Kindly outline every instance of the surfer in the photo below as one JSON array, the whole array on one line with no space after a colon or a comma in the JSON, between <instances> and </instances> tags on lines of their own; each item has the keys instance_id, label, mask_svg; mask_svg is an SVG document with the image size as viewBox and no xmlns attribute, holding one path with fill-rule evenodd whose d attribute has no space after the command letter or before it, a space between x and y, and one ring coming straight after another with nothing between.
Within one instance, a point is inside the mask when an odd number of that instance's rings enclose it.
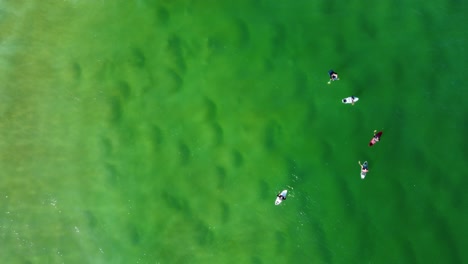
<instances>
[{"instance_id":1,"label":"surfer","mask_svg":"<svg viewBox=\"0 0 468 264\"><path fill-rule=\"evenodd\" d=\"M287 193L288 191L286 190L284 190L278 194L277 193L277 197L275 201L275 205L277 205L281 204L282 201L286 200Z\"/></svg>"},{"instance_id":2,"label":"surfer","mask_svg":"<svg viewBox=\"0 0 468 264\"><path fill-rule=\"evenodd\" d=\"M380 136L381 138L382 133L381 131L377 133L377 130L374 130L374 135L369 144L369 146L373 146L375 144L380 141Z\"/></svg>"},{"instance_id":3,"label":"surfer","mask_svg":"<svg viewBox=\"0 0 468 264\"><path fill-rule=\"evenodd\" d=\"M332 80L333 81L339 80L338 75L337 73L332 70L329 70L328 73L329 73L330 81L327 83L330 84Z\"/></svg>"},{"instance_id":4,"label":"surfer","mask_svg":"<svg viewBox=\"0 0 468 264\"><path fill-rule=\"evenodd\" d=\"M281 194L280 192L277 196L278 198L282 200L286 200L286 198L283 194L283 191Z\"/></svg>"},{"instance_id":5,"label":"surfer","mask_svg":"<svg viewBox=\"0 0 468 264\"><path fill-rule=\"evenodd\" d=\"M352 96L347 98L342 99L342 102L345 104L349 104L350 102L353 106L354 104L358 99L357 98L357 97Z\"/></svg>"},{"instance_id":6,"label":"surfer","mask_svg":"<svg viewBox=\"0 0 468 264\"><path fill-rule=\"evenodd\" d=\"M362 165L359 160L358 163L360 165L361 169L361 173L367 173L368 171L368 163L366 160Z\"/></svg>"},{"instance_id":7,"label":"surfer","mask_svg":"<svg viewBox=\"0 0 468 264\"><path fill-rule=\"evenodd\" d=\"M359 160L358 163L360 165L361 169L361 178L364 179L368 171L368 163L366 160L362 165Z\"/></svg>"}]
</instances>

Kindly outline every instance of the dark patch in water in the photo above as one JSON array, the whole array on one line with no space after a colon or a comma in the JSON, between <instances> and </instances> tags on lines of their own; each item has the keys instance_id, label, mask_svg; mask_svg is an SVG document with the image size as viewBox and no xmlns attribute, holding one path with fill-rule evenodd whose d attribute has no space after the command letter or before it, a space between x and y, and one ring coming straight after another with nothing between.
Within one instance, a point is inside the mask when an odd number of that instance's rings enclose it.
<instances>
[{"instance_id":1,"label":"dark patch in water","mask_svg":"<svg viewBox=\"0 0 468 264\"><path fill-rule=\"evenodd\" d=\"M405 261L403 262L408 263L418 263L418 259L411 244L408 240L409 239L403 239L401 240L400 241L400 246L402 250L404 257Z\"/></svg>"},{"instance_id":2,"label":"dark patch in water","mask_svg":"<svg viewBox=\"0 0 468 264\"><path fill-rule=\"evenodd\" d=\"M163 140L163 133L162 131L158 126L154 125L151 129L151 138L155 148L157 148L162 144Z\"/></svg>"},{"instance_id":3,"label":"dark patch in water","mask_svg":"<svg viewBox=\"0 0 468 264\"><path fill-rule=\"evenodd\" d=\"M453 188L451 194L451 198L452 204L455 209L461 210L465 210L465 208L468 208L468 198L465 194L465 192L468 186L468 183L465 182ZM464 178L465 177L463 176L467 174L459 174L458 177L460 179Z\"/></svg>"},{"instance_id":4,"label":"dark patch in water","mask_svg":"<svg viewBox=\"0 0 468 264\"><path fill-rule=\"evenodd\" d=\"M284 233L279 231L277 231L275 232L276 250L277 252L281 252L284 251L284 241L287 241L287 239Z\"/></svg>"},{"instance_id":5,"label":"dark patch in water","mask_svg":"<svg viewBox=\"0 0 468 264\"><path fill-rule=\"evenodd\" d=\"M229 205L225 202L221 202L221 221L225 224L229 221L230 217L230 209Z\"/></svg>"},{"instance_id":6,"label":"dark patch in water","mask_svg":"<svg viewBox=\"0 0 468 264\"><path fill-rule=\"evenodd\" d=\"M349 51L349 46L348 39L343 36L344 35L339 34L335 36L334 48L336 52L340 54L342 53L349 52L349 54L348 55L352 53L352 51ZM339 62L340 64L336 66L339 69L346 69L351 68L350 64L354 63L353 59L351 62L347 60L343 60L345 61Z\"/></svg>"},{"instance_id":7,"label":"dark patch in water","mask_svg":"<svg viewBox=\"0 0 468 264\"><path fill-rule=\"evenodd\" d=\"M315 104L309 103L307 107L305 121L304 127L306 130L307 131L312 131L314 127L315 122L314 121L317 117Z\"/></svg>"},{"instance_id":8,"label":"dark patch in water","mask_svg":"<svg viewBox=\"0 0 468 264\"><path fill-rule=\"evenodd\" d=\"M251 259L251 264L262 264L263 262L260 258L256 256L252 256Z\"/></svg>"},{"instance_id":9,"label":"dark patch in water","mask_svg":"<svg viewBox=\"0 0 468 264\"><path fill-rule=\"evenodd\" d=\"M118 123L121 121L123 113L122 112L121 98L115 97L111 99L110 98L109 105L110 114L109 118L112 123Z\"/></svg>"},{"instance_id":10,"label":"dark patch in water","mask_svg":"<svg viewBox=\"0 0 468 264\"><path fill-rule=\"evenodd\" d=\"M403 69L407 68L403 66L401 61L397 60L394 60L392 66L393 66L392 68L393 80L400 80L405 77L405 72Z\"/></svg>"},{"instance_id":11,"label":"dark patch in water","mask_svg":"<svg viewBox=\"0 0 468 264\"><path fill-rule=\"evenodd\" d=\"M333 13L336 9L336 1L334 0L326 0L328 1L323 1L321 2L323 6L322 7L322 14L325 15L329 15Z\"/></svg>"},{"instance_id":12,"label":"dark patch in water","mask_svg":"<svg viewBox=\"0 0 468 264\"><path fill-rule=\"evenodd\" d=\"M438 82L438 78L436 74L425 74L424 79L424 80L426 84L424 87L423 94L426 99L431 100L436 97L441 95L439 93L439 87L434 84L437 84Z\"/></svg>"},{"instance_id":13,"label":"dark patch in water","mask_svg":"<svg viewBox=\"0 0 468 264\"><path fill-rule=\"evenodd\" d=\"M214 144L217 145L217 146L222 144L224 136L224 133L222 127L216 122L212 124L212 127L215 134L215 140Z\"/></svg>"},{"instance_id":14,"label":"dark patch in water","mask_svg":"<svg viewBox=\"0 0 468 264\"><path fill-rule=\"evenodd\" d=\"M186 63L184 57L183 47L183 43L180 37L176 35L172 35L168 40L167 44L168 56L169 54L171 56L171 60L174 64L178 71L184 73L186 70Z\"/></svg>"},{"instance_id":15,"label":"dark patch in water","mask_svg":"<svg viewBox=\"0 0 468 264\"><path fill-rule=\"evenodd\" d=\"M184 166L188 164L191 160L191 152L189 147L184 143L179 143L178 150L179 156L179 160L180 164Z\"/></svg>"},{"instance_id":16,"label":"dark patch in water","mask_svg":"<svg viewBox=\"0 0 468 264\"><path fill-rule=\"evenodd\" d=\"M217 185L218 189L224 190L225 186L226 174L227 176L225 168L220 166L217 166L216 169L216 173L218 177L218 183Z\"/></svg>"},{"instance_id":17,"label":"dark patch in water","mask_svg":"<svg viewBox=\"0 0 468 264\"><path fill-rule=\"evenodd\" d=\"M169 207L178 211L180 211L185 214L187 213L191 213L189 211L189 208L185 200L181 199L176 197L171 193L165 191L160 195L162 195L162 199Z\"/></svg>"},{"instance_id":18,"label":"dark patch in water","mask_svg":"<svg viewBox=\"0 0 468 264\"><path fill-rule=\"evenodd\" d=\"M443 254L449 259L446 259L446 263L463 263L460 256L458 244L454 240L453 236L450 234L452 233L446 220L441 216L436 208L432 204L428 202L425 211L425 215L426 221L432 221L431 230L435 237L435 241L443 241L443 243L439 243L439 251L443 252L447 252L449 254Z\"/></svg>"},{"instance_id":19,"label":"dark patch in water","mask_svg":"<svg viewBox=\"0 0 468 264\"><path fill-rule=\"evenodd\" d=\"M84 213L84 217L86 218L87 224L90 229L95 229L97 226L98 222L96 217L91 211L87 210Z\"/></svg>"},{"instance_id":20,"label":"dark patch in water","mask_svg":"<svg viewBox=\"0 0 468 264\"><path fill-rule=\"evenodd\" d=\"M436 27L437 29L434 18L431 14L424 6L420 6L418 9L419 18L423 21L421 24L424 28L425 29L420 32L424 32L427 34L429 39L433 39L434 35L433 34L437 32Z\"/></svg>"},{"instance_id":21,"label":"dark patch in water","mask_svg":"<svg viewBox=\"0 0 468 264\"><path fill-rule=\"evenodd\" d=\"M200 245L204 246L208 246L212 244L214 240L214 235L212 231L202 222L197 220L194 228L196 231L196 239L199 244Z\"/></svg>"},{"instance_id":22,"label":"dark patch in water","mask_svg":"<svg viewBox=\"0 0 468 264\"><path fill-rule=\"evenodd\" d=\"M126 128L122 126L118 128L119 132L120 140L124 142L132 142L135 140L137 131L134 129L126 129Z\"/></svg>"},{"instance_id":23,"label":"dark patch in water","mask_svg":"<svg viewBox=\"0 0 468 264\"><path fill-rule=\"evenodd\" d=\"M332 147L331 146L328 142L324 141L321 141L321 146L320 151L321 149L322 160L328 161L332 161L334 160Z\"/></svg>"},{"instance_id":24,"label":"dark patch in water","mask_svg":"<svg viewBox=\"0 0 468 264\"><path fill-rule=\"evenodd\" d=\"M448 61L446 54L448 47L443 47L441 44L442 41L440 39L436 39L432 44L433 44L432 49L433 52L431 52L432 58L431 65L433 69L431 69L435 72L449 72L453 70L449 67L452 65ZM433 87L433 89L435 89L439 86L435 85L438 83L432 83L427 87Z\"/></svg>"},{"instance_id":25,"label":"dark patch in water","mask_svg":"<svg viewBox=\"0 0 468 264\"><path fill-rule=\"evenodd\" d=\"M393 193L398 194L392 196L392 200L394 201L396 205L396 209L402 214L406 214L407 212L407 197L406 192L401 183L395 180L389 180L388 183L391 187ZM372 164L371 162L368 164Z\"/></svg>"},{"instance_id":26,"label":"dark patch in water","mask_svg":"<svg viewBox=\"0 0 468 264\"><path fill-rule=\"evenodd\" d=\"M359 16L359 24L362 31L363 32L367 33L366 34L370 39L371 40L375 39L377 34L377 30L374 23L371 21L369 21L369 17L367 16Z\"/></svg>"},{"instance_id":27,"label":"dark patch in water","mask_svg":"<svg viewBox=\"0 0 468 264\"><path fill-rule=\"evenodd\" d=\"M359 257L359 259L364 261L362 262L366 263L369 262L370 259L372 259L373 254L375 251L375 240L373 236L372 235L372 230L371 232L372 225L370 225L369 221L361 221L361 222L358 227L359 233L359 237L360 237L359 241L360 247L359 245L360 250L358 251ZM367 220L368 218L364 219Z\"/></svg>"},{"instance_id":28,"label":"dark patch in water","mask_svg":"<svg viewBox=\"0 0 468 264\"><path fill-rule=\"evenodd\" d=\"M108 163L107 162L105 166L106 172L106 179L108 183L112 186L117 186L118 182L118 174L117 170L114 165Z\"/></svg>"},{"instance_id":29,"label":"dark patch in water","mask_svg":"<svg viewBox=\"0 0 468 264\"><path fill-rule=\"evenodd\" d=\"M163 84L169 92L179 92L181 89L182 91L183 84L183 80L181 76L175 71L171 69L167 69L166 73L168 78L166 83Z\"/></svg>"},{"instance_id":30,"label":"dark patch in water","mask_svg":"<svg viewBox=\"0 0 468 264\"><path fill-rule=\"evenodd\" d=\"M146 64L146 58L141 49L137 48L133 48L131 52L131 56L130 61L131 65L132 65L137 68L144 68Z\"/></svg>"},{"instance_id":31,"label":"dark patch in water","mask_svg":"<svg viewBox=\"0 0 468 264\"><path fill-rule=\"evenodd\" d=\"M275 66L274 62L270 59L269 58L265 58L263 62L264 68L265 71L268 72L273 72L275 70Z\"/></svg>"},{"instance_id":32,"label":"dark patch in water","mask_svg":"<svg viewBox=\"0 0 468 264\"><path fill-rule=\"evenodd\" d=\"M313 236L316 238L317 242L317 246L320 253L320 257L323 259L324 263L333 263L332 259L332 255L328 246L324 230L319 222L315 220L311 221L314 232Z\"/></svg>"},{"instance_id":33,"label":"dark patch in water","mask_svg":"<svg viewBox=\"0 0 468 264\"><path fill-rule=\"evenodd\" d=\"M209 99L210 98L206 98L204 99L204 103L206 110L206 116L207 120L213 120L216 118L217 114L217 107L213 100Z\"/></svg>"},{"instance_id":34,"label":"dark patch in water","mask_svg":"<svg viewBox=\"0 0 468 264\"><path fill-rule=\"evenodd\" d=\"M262 197L270 197L272 195L271 191L269 187L269 185L265 180L261 180L259 183L259 196Z\"/></svg>"},{"instance_id":35,"label":"dark patch in water","mask_svg":"<svg viewBox=\"0 0 468 264\"><path fill-rule=\"evenodd\" d=\"M77 81L81 79L82 74L82 70L80 65L76 62L72 64L72 70L73 78Z\"/></svg>"},{"instance_id":36,"label":"dark patch in water","mask_svg":"<svg viewBox=\"0 0 468 264\"><path fill-rule=\"evenodd\" d=\"M238 168L239 167L241 167L243 165L244 161L242 154L237 150L233 150L232 153L233 161L233 165Z\"/></svg>"},{"instance_id":37,"label":"dark patch in water","mask_svg":"<svg viewBox=\"0 0 468 264\"><path fill-rule=\"evenodd\" d=\"M444 175L444 172L439 169L439 168L435 166L429 165L428 167L430 168L429 172L425 174L429 177L429 178L432 188L440 190L445 190L450 191L451 189L449 185L450 177L441 177L441 175Z\"/></svg>"},{"instance_id":38,"label":"dark patch in water","mask_svg":"<svg viewBox=\"0 0 468 264\"><path fill-rule=\"evenodd\" d=\"M251 0L252 6L258 10L263 12L265 11L265 7L264 0Z\"/></svg>"},{"instance_id":39,"label":"dark patch in water","mask_svg":"<svg viewBox=\"0 0 468 264\"><path fill-rule=\"evenodd\" d=\"M215 36L210 36L208 39L207 46L210 51L215 54L221 53L226 45L226 40L222 37L217 35Z\"/></svg>"},{"instance_id":40,"label":"dark patch in water","mask_svg":"<svg viewBox=\"0 0 468 264\"><path fill-rule=\"evenodd\" d=\"M163 25L167 25L169 23L170 19L170 13L165 7L159 6L156 11L156 19L158 23L159 24Z\"/></svg>"},{"instance_id":41,"label":"dark patch in water","mask_svg":"<svg viewBox=\"0 0 468 264\"><path fill-rule=\"evenodd\" d=\"M236 19L235 23L238 33L238 46L239 48L243 48L247 46L250 42L250 35L249 30L247 25L243 20L237 19Z\"/></svg>"},{"instance_id":42,"label":"dark patch in water","mask_svg":"<svg viewBox=\"0 0 468 264\"><path fill-rule=\"evenodd\" d=\"M412 151L412 156L411 154L412 159L411 161L414 167L415 166L421 168L423 168L427 166L427 164L431 164L427 161L426 156L422 150L423 149L417 148L413 148Z\"/></svg>"},{"instance_id":43,"label":"dark patch in water","mask_svg":"<svg viewBox=\"0 0 468 264\"><path fill-rule=\"evenodd\" d=\"M341 177L336 177L336 182L340 191L341 192L339 192L342 197L342 206L343 206L345 210L345 214L351 217L355 217L356 213L356 207L355 200L351 191L346 181Z\"/></svg>"},{"instance_id":44,"label":"dark patch in water","mask_svg":"<svg viewBox=\"0 0 468 264\"><path fill-rule=\"evenodd\" d=\"M282 52L283 54L285 49L286 43L286 30L285 28L282 24L276 23L273 26L273 35L271 41L272 51L271 55L273 56L271 57L276 57L280 55Z\"/></svg>"},{"instance_id":45,"label":"dark patch in water","mask_svg":"<svg viewBox=\"0 0 468 264\"><path fill-rule=\"evenodd\" d=\"M141 241L141 236L139 231L137 227L133 225L130 225L127 230L128 230L129 234L129 236L130 240L133 245L139 245Z\"/></svg>"},{"instance_id":46,"label":"dark patch in water","mask_svg":"<svg viewBox=\"0 0 468 264\"><path fill-rule=\"evenodd\" d=\"M295 96L300 99L307 99L308 89L308 79L306 74L301 71L295 73Z\"/></svg>"},{"instance_id":47,"label":"dark patch in water","mask_svg":"<svg viewBox=\"0 0 468 264\"><path fill-rule=\"evenodd\" d=\"M25 260L24 257L20 257L23 259L21 263L24 264L33 264L33 262L29 260Z\"/></svg>"},{"instance_id":48,"label":"dark patch in water","mask_svg":"<svg viewBox=\"0 0 468 264\"><path fill-rule=\"evenodd\" d=\"M117 85L118 93L123 100L128 99L128 98L130 95L131 88L130 88L129 84L125 81L119 81Z\"/></svg>"},{"instance_id":49,"label":"dark patch in water","mask_svg":"<svg viewBox=\"0 0 468 264\"><path fill-rule=\"evenodd\" d=\"M101 149L104 156L110 156L112 152L113 148L112 143L110 139L105 137L101 137Z\"/></svg>"},{"instance_id":50,"label":"dark patch in water","mask_svg":"<svg viewBox=\"0 0 468 264\"><path fill-rule=\"evenodd\" d=\"M265 129L264 140L264 144L265 148L269 150L273 150L277 148L278 146L278 142L281 138L282 134L282 129L280 125L275 121L271 121L266 125Z\"/></svg>"}]
</instances>

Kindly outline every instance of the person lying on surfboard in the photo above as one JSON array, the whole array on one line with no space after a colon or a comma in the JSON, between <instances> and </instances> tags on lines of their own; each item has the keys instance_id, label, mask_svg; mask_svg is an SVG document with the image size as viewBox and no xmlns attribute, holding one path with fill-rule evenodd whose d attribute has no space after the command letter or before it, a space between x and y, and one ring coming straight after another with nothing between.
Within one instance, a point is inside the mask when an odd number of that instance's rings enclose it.
<instances>
[{"instance_id":1,"label":"person lying on surfboard","mask_svg":"<svg viewBox=\"0 0 468 264\"><path fill-rule=\"evenodd\" d=\"M330 81L327 83L329 84L333 81L339 80L338 75L337 73L332 70L329 70L328 73L329 73Z\"/></svg>"},{"instance_id":2,"label":"person lying on surfboard","mask_svg":"<svg viewBox=\"0 0 468 264\"><path fill-rule=\"evenodd\" d=\"M342 99L342 103L347 104L351 103L353 106L354 104L357 100L360 100L357 97L351 96L350 97Z\"/></svg>"},{"instance_id":3,"label":"person lying on surfboard","mask_svg":"<svg viewBox=\"0 0 468 264\"><path fill-rule=\"evenodd\" d=\"M275 205L279 205L280 204L285 200L286 200L286 198L288 191L286 190L281 191L278 195L277 193L277 197L275 201Z\"/></svg>"},{"instance_id":4,"label":"person lying on surfboard","mask_svg":"<svg viewBox=\"0 0 468 264\"><path fill-rule=\"evenodd\" d=\"M276 196L282 200L286 200L286 197L281 194L283 193L280 193Z\"/></svg>"},{"instance_id":5,"label":"person lying on surfboard","mask_svg":"<svg viewBox=\"0 0 468 264\"><path fill-rule=\"evenodd\" d=\"M381 131L377 133L377 130L374 130L374 135L369 144L369 146L373 146L375 144L380 141L380 138L382 134L382 131Z\"/></svg>"}]
</instances>

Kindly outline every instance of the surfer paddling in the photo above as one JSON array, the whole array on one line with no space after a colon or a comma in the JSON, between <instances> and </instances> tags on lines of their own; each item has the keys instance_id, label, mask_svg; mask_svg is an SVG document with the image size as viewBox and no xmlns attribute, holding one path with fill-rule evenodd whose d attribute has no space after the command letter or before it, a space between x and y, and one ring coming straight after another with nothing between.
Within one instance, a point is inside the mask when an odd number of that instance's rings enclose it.
<instances>
[{"instance_id":1,"label":"surfer paddling","mask_svg":"<svg viewBox=\"0 0 468 264\"><path fill-rule=\"evenodd\" d=\"M361 169L361 178L364 179L368 171L368 163L366 160L362 165L359 160L358 163L360 165Z\"/></svg>"},{"instance_id":2,"label":"surfer paddling","mask_svg":"<svg viewBox=\"0 0 468 264\"><path fill-rule=\"evenodd\" d=\"M342 103L345 104L350 104L355 105L353 104L359 100L359 98L352 96L342 99Z\"/></svg>"},{"instance_id":3,"label":"surfer paddling","mask_svg":"<svg viewBox=\"0 0 468 264\"><path fill-rule=\"evenodd\" d=\"M383 132L381 131L377 133L377 130L374 130L374 135L370 142L369 141L369 146L373 146L375 144L380 141L380 138Z\"/></svg>"},{"instance_id":4,"label":"surfer paddling","mask_svg":"<svg viewBox=\"0 0 468 264\"><path fill-rule=\"evenodd\" d=\"M329 84L333 81L339 80L338 75L337 73L332 70L330 70L328 71L330 79L328 83Z\"/></svg>"},{"instance_id":5,"label":"surfer paddling","mask_svg":"<svg viewBox=\"0 0 468 264\"><path fill-rule=\"evenodd\" d=\"M285 195L284 197L281 193L276 196L283 201L283 200L287 200L286 199Z\"/></svg>"},{"instance_id":6,"label":"surfer paddling","mask_svg":"<svg viewBox=\"0 0 468 264\"><path fill-rule=\"evenodd\" d=\"M275 201L275 205L279 205L282 201L286 200L287 192L287 190L283 190L281 193L277 194L277 197Z\"/></svg>"}]
</instances>

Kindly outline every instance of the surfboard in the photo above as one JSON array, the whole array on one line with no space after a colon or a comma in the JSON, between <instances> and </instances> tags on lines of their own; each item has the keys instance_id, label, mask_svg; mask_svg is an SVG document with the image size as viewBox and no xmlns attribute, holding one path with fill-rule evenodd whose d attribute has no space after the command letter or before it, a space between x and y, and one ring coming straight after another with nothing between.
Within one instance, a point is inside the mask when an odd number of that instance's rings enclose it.
<instances>
[{"instance_id":1,"label":"surfboard","mask_svg":"<svg viewBox=\"0 0 468 264\"><path fill-rule=\"evenodd\" d=\"M372 146L376 143L372 143L372 139L375 137L377 137L379 140L380 142L380 138L383 133L381 130L380 132L378 132L371 140L370 139L369 146Z\"/></svg>"},{"instance_id":2,"label":"surfboard","mask_svg":"<svg viewBox=\"0 0 468 264\"><path fill-rule=\"evenodd\" d=\"M353 97L348 97L343 99L342 98L342 103L347 104L352 104L353 102ZM359 99L358 97L354 97L354 103L358 101Z\"/></svg>"},{"instance_id":3,"label":"surfboard","mask_svg":"<svg viewBox=\"0 0 468 264\"><path fill-rule=\"evenodd\" d=\"M364 179L366 175L367 172L365 172L361 171L360 175L362 180L363 179Z\"/></svg>"},{"instance_id":4,"label":"surfboard","mask_svg":"<svg viewBox=\"0 0 468 264\"><path fill-rule=\"evenodd\" d=\"M277 205L282 204L280 203L284 200L282 199L281 198L277 196L275 201L275 205ZM280 193L281 197L282 195L285 199L287 195L287 190L284 190Z\"/></svg>"}]
</instances>

